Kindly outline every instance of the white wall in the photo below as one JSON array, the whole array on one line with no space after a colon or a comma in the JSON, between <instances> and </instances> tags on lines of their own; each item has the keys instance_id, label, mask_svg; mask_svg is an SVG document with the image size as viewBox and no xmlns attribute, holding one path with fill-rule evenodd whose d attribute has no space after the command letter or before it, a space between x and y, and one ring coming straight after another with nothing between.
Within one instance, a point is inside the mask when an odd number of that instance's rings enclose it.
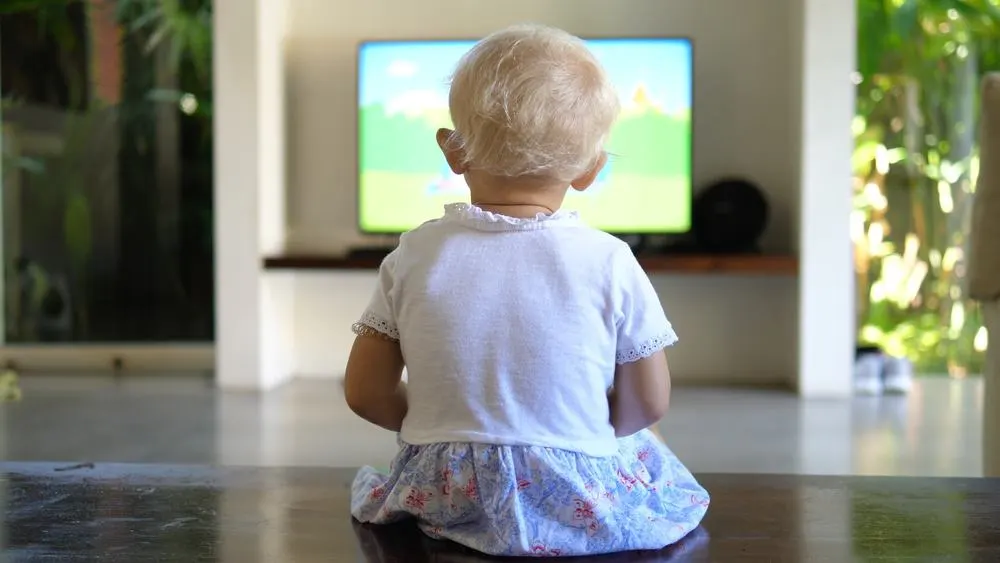
<instances>
[{"instance_id":1,"label":"white wall","mask_svg":"<svg viewBox=\"0 0 1000 563\"><path fill-rule=\"evenodd\" d=\"M854 1L802 0L793 19L801 47L794 67L801 73L793 82L799 95L796 111L800 117L798 150L799 178L797 226L800 258L799 337L798 392L805 396L848 396L852 390L851 375L856 325L853 249L849 236L849 217L852 212L851 159L854 144L850 131L854 110L855 87L850 76L856 68L856 9Z\"/></svg>"},{"instance_id":2,"label":"white wall","mask_svg":"<svg viewBox=\"0 0 1000 563\"><path fill-rule=\"evenodd\" d=\"M746 175L763 184L775 202L776 219L766 241L769 250L788 250L793 245L788 201L798 182L796 167L791 164L798 118L792 106L792 53L801 47L792 41L788 6L797 0L746 1L742 0L512 0L501 2L438 0L367 0L359 3L340 0L289 0L289 21L286 41L289 114L289 248L297 250L338 251L361 241L355 230L355 60L357 43L363 39L476 37L512 23L529 20L556 25L582 35L685 35L695 41L695 180L698 185L728 173Z\"/></svg>"},{"instance_id":3,"label":"white wall","mask_svg":"<svg viewBox=\"0 0 1000 563\"><path fill-rule=\"evenodd\" d=\"M516 21L538 21L563 27L579 35L685 35L695 41L695 183L699 186L724 175L737 174L760 182L772 200L775 218L765 241L766 250L785 253L797 246L791 227L797 212L798 167L795 162L799 123L793 89L795 40L788 6L797 0L631 0L623 3L604 0L513 0L505 2L426 0L370 0L360 3L325 0L288 0L287 72L288 120L288 251L340 252L365 241L355 230L355 48L362 39L476 37ZM654 281L682 339L671 358L676 380L772 383L793 381L797 366L797 281L790 278L751 278L692 276L657 276ZM300 273L295 275L295 368L299 374L329 376L342 370L352 337L349 328L366 303L375 275L367 273Z\"/></svg>"},{"instance_id":4,"label":"white wall","mask_svg":"<svg viewBox=\"0 0 1000 563\"><path fill-rule=\"evenodd\" d=\"M286 0L216 0L214 7L214 38L213 76L215 100L214 131L215 143L214 168L216 324L216 383L227 389L263 390L276 387L288 380L294 371L293 323L294 278L285 274L262 274L259 256L280 251L284 245L286 225L285 94L283 44L288 16Z\"/></svg>"},{"instance_id":5,"label":"white wall","mask_svg":"<svg viewBox=\"0 0 1000 563\"><path fill-rule=\"evenodd\" d=\"M682 340L671 353L671 373L675 380L700 383L731 382L762 384L783 383L792 384L796 368L796 286L794 281L764 279L734 279L707 277L687 278L658 277L655 282L668 313L674 321ZM366 273L324 274L296 273L295 302L295 361L298 375L323 377L342 373L353 336L348 329L363 310L375 281L374 275Z\"/></svg>"}]
</instances>

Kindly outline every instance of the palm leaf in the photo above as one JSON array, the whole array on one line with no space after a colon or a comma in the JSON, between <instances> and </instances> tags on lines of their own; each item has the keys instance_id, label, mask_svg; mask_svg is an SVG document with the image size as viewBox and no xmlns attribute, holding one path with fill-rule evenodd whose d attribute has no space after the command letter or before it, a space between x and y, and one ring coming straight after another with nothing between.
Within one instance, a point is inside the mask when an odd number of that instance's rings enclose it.
<instances>
[{"instance_id":1,"label":"palm leaf","mask_svg":"<svg viewBox=\"0 0 1000 563\"><path fill-rule=\"evenodd\" d=\"M210 79L212 47L212 3L207 0L193 3L176 0L119 0L117 6L117 17L130 32L143 34L144 40L144 49L149 53L164 47L169 51L171 64L177 66L184 60L190 61L197 73L206 81Z\"/></svg>"}]
</instances>

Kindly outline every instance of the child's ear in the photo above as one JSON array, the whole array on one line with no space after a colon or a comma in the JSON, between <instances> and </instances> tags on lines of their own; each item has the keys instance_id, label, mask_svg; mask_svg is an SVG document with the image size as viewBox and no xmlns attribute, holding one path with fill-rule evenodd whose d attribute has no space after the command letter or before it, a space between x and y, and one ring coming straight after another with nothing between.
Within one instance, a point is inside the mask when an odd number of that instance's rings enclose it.
<instances>
[{"instance_id":1,"label":"child's ear","mask_svg":"<svg viewBox=\"0 0 1000 563\"><path fill-rule=\"evenodd\" d=\"M588 188L595 182L597 177L603 168L607 163L608 157L606 152L604 152L595 163L593 167L580 177L572 181L570 185L574 189L582 192Z\"/></svg>"},{"instance_id":2,"label":"child's ear","mask_svg":"<svg viewBox=\"0 0 1000 563\"><path fill-rule=\"evenodd\" d=\"M453 173L457 175L464 175L468 168L464 161L464 151L456 147L453 139L456 133L452 130L444 128L440 128L436 134L436 140L445 157L448 164Z\"/></svg>"}]
</instances>

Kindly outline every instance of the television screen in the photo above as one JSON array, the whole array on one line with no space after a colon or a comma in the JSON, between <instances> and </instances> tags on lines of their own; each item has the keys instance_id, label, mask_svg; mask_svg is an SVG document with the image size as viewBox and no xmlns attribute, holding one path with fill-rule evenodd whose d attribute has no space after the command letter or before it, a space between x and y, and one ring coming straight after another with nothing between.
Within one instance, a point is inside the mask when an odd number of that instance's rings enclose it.
<instances>
[{"instance_id":1,"label":"television screen","mask_svg":"<svg viewBox=\"0 0 1000 563\"><path fill-rule=\"evenodd\" d=\"M564 207L578 211L585 223L608 232L622 234L683 233L690 229L691 197L693 64L692 45L688 39L594 39L586 43L605 67L621 97L622 113L611 133L607 149L611 156L594 185L584 192L569 191ZM358 88L359 226L366 233L402 233L442 214L444 204L468 199L468 189L462 177L452 174L434 139L437 128L451 127L448 105L449 79L462 55L475 44L471 41L384 41L363 43L359 50Z\"/></svg>"}]
</instances>

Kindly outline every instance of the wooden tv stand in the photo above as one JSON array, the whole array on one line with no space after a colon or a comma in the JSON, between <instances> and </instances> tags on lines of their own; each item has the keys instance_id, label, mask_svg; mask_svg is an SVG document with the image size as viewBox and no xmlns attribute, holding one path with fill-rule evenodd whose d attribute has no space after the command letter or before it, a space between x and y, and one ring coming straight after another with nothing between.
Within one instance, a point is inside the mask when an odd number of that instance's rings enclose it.
<instances>
[{"instance_id":1,"label":"wooden tv stand","mask_svg":"<svg viewBox=\"0 0 1000 563\"><path fill-rule=\"evenodd\" d=\"M653 254L639 256L639 261L648 274L685 274L794 276L798 274L799 263L797 257L788 255L743 254L738 255L678 254ZM263 269L268 270L328 271L343 271L376 270L381 262L381 257L376 255L358 256L349 256L326 254L284 254L263 258Z\"/></svg>"}]
</instances>

